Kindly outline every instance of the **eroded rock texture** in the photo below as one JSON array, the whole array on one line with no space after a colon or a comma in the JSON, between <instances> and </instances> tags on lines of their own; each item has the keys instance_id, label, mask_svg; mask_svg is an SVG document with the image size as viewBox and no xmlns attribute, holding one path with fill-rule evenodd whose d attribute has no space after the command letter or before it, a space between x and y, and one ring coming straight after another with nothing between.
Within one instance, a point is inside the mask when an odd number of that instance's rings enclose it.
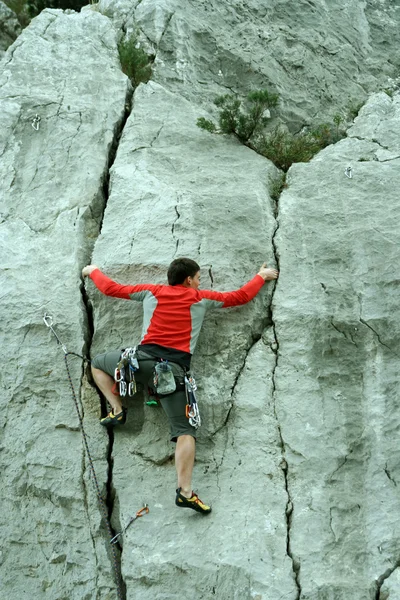
<instances>
[{"instance_id":1,"label":"eroded rock texture","mask_svg":"<svg viewBox=\"0 0 400 600\"><path fill-rule=\"evenodd\" d=\"M0 80L1 118L1 275L3 335L1 347L2 411L1 471L2 507L6 518L1 522L2 553L2 586L8 598L93 598L93 589L107 590L112 580L105 546L99 533L100 519L91 487L86 491L86 472L81 435L60 348L41 320L45 312L52 315L62 341L75 353L85 351L88 329L80 286L81 263L88 261L98 232L105 201L103 189L113 142L124 116L128 81L120 70L114 32L108 19L98 14L65 15L60 11L46 11L25 30L4 57ZM107 454L107 436L96 428L91 444L95 458L104 459ZM82 366L80 359L70 359L71 375L79 395ZM107 461L99 462L100 486L106 481ZM85 419L98 414L96 403L84 407Z\"/></svg>"},{"instance_id":2,"label":"eroded rock texture","mask_svg":"<svg viewBox=\"0 0 400 600\"><path fill-rule=\"evenodd\" d=\"M305 2L237 1L201 2L103 0L78 14L44 10L10 47L0 65L1 281L2 296L1 495L6 519L2 519L0 574L7 598L171 600L188 593L204 600L396 600L399 596L399 519L397 438L399 429L398 322L400 95L374 92L388 88L395 91L398 63L399 7L392 2ZM128 423L109 437L98 423L100 403L78 357L69 357L69 366L101 490L117 532L146 501L151 513L128 528L116 553L124 585L117 591L108 536L101 519L60 346L42 320L45 312L53 317L57 333L70 352L95 353L138 343L141 327L141 306L101 296L90 282L83 288L79 272L86 263L95 263L120 282L164 282L168 264L177 256L191 256L202 266L202 287L234 289L250 278L264 260L280 269L278 284L268 284L249 306L208 314L193 362L204 424L199 439L193 484L214 508L207 520L174 507L175 466L162 409L145 406L143 394L129 401ZM228 136L213 136L195 127L197 117L213 115L212 100L217 94L265 87L280 92L279 117L294 131L327 118L356 102L367 101L343 140L319 153L310 163L291 167L286 186L277 204L270 197L270 179L279 172L273 164ZM155 56L152 80L133 91L118 62L117 40L137 30L143 46Z\"/></svg>"}]
</instances>

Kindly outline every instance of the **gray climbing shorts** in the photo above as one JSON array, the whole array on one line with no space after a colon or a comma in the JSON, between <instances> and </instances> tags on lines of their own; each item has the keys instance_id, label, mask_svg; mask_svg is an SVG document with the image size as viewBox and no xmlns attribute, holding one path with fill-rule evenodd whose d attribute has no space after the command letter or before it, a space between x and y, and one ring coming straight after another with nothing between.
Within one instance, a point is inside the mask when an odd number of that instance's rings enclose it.
<instances>
[{"instance_id":1,"label":"gray climbing shorts","mask_svg":"<svg viewBox=\"0 0 400 600\"><path fill-rule=\"evenodd\" d=\"M190 424L186 414L186 395L184 381L184 369L179 365L169 361L173 371L177 386L176 391L171 394L163 396L159 395L161 405L167 416L169 421L171 441L175 442L179 436L186 435L190 435L196 439L196 429ZM158 361L142 350L138 350L136 354L139 364L139 369L135 374L135 380L144 386L146 394L148 388L155 393L153 382L153 370ZM92 367L102 370L114 378L115 369L120 359L121 351L117 350L97 355L91 362Z\"/></svg>"}]
</instances>

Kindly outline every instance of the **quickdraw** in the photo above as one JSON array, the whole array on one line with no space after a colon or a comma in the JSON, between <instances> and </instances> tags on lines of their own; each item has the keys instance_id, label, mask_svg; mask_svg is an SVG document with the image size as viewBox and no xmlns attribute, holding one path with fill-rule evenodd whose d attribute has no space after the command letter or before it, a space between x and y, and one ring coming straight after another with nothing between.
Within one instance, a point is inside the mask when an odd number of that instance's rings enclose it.
<instances>
[{"instance_id":1,"label":"quickdraw","mask_svg":"<svg viewBox=\"0 0 400 600\"><path fill-rule=\"evenodd\" d=\"M195 380L191 375L187 374L185 377L185 387L187 403L186 408L186 416L189 420L190 425L197 429L201 426L201 419L199 410L195 394L197 387Z\"/></svg>"},{"instance_id":2,"label":"quickdraw","mask_svg":"<svg viewBox=\"0 0 400 600\"><path fill-rule=\"evenodd\" d=\"M41 118L38 114L36 114L32 121L32 128L36 131L40 130L39 129Z\"/></svg>"},{"instance_id":3,"label":"quickdraw","mask_svg":"<svg viewBox=\"0 0 400 600\"><path fill-rule=\"evenodd\" d=\"M149 508L147 504L145 504L143 508L142 508L138 511L136 513L133 517L131 517L126 526L117 534L110 540L110 543L113 544L117 543L119 537L125 534L126 531L131 524L137 519L149 513Z\"/></svg>"},{"instance_id":4,"label":"quickdraw","mask_svg":"<svg viewBox=\"0 0 400 600\"><path fill-rule=\"evenodd\" d=\"M137 391L135 379L135 373L139 368L139 363L136 357L136 347L123 349L121 356L114 373L114 379L119 389L119 395L124 398L126 395L133 396Z\"/></svg>"}]
</instances>

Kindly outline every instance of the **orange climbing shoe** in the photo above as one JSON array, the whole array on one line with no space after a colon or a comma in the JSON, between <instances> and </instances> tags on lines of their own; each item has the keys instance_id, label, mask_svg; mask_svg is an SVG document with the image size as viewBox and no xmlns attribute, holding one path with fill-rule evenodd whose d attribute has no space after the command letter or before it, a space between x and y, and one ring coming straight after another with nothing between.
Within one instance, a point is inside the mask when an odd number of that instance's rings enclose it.
<instances>
[{"instance_id":1,"label":"orange climbing shoe","mask_svg":"<svg viewBox=\"0 0 400 600\"><path fill-rule=\"evenodd\" d=\"M175 504L179 507L185 507L190 508L200 513L205 514L209 514L212 510L210 506L207 505L199 499L198 495L193 492L191 498L187 498L181 494L181 488L176 489L176 495Z\"/></svg>"},{"instance_id":2,"label":"orange climbing shoe","mask_svg":"<svg viewBox=\"0 0 400 600\"><path fill-rule=\"evenodd\" d=\"M124 407L121 412L116 415L115 416L112 409L109 414L105 417L100 420L101 425L108 427L109 426L121 425L125 424L126 420L126 415L127 411Z\"/></svg>"}]
</instances>

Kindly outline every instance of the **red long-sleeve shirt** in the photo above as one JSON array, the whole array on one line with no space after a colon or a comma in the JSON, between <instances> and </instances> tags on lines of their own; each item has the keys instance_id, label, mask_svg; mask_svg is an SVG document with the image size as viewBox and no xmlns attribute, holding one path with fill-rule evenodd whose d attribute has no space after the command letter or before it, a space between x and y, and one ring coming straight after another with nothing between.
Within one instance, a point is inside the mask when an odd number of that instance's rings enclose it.
<instances>
[{"instance_id":1,"label":"red long-sleeve shirt","mask_svg":"<svg viewBox=\"0 0 400 600\"><path fill-rule=\"evenodd\" d=\"M264 284L263 279L259 274L239 289L231 292L220 292L208 290L198 290L180 285L156 285L152 284L122 285L115 282L102 273L99 269L95 269L90 275L97 288L105 295L129 300L142 301L144 313L143 326L141 345L154 344L192 354L195 348L206 311L212 308L227 308L245 304L254 298Z\"/></svg>"}]
</instances>

